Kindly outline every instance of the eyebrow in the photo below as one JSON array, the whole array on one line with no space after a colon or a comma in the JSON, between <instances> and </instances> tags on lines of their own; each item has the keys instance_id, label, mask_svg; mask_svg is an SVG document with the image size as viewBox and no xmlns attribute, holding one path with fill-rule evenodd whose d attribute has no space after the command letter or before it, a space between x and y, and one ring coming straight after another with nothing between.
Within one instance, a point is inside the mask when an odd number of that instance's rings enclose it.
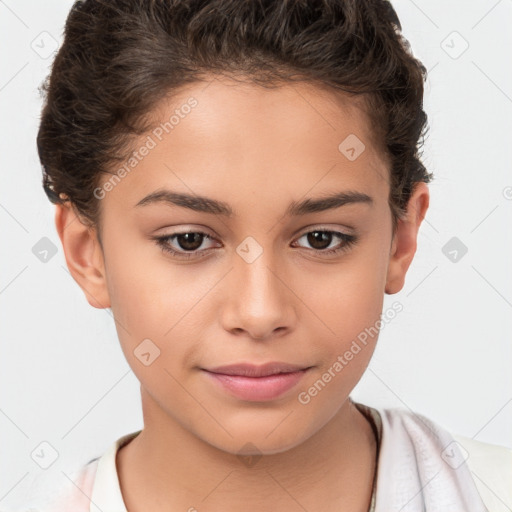
<instances>
[{"instance_id":1,"label":"eyebrow","mask_svg":"<svg viewBox=\"0 0 512 512\"><path fill-rule=\"evenodd\" d=\"M234 211L227 203L206 197L175 192L168 190L158 190L148 195L139 201L134 207L138 207L160 203L172 205L190 209L194 211L231 217L234 215ZM320 212L341 207L345 205L361 203L373 206L373 199L365 193L353 191L343 191L317 198L309 198L302 201L295 201L290 204L287 209L285 215L290 217L307 215L307 214Z\"/></svg>"}]
</instances>

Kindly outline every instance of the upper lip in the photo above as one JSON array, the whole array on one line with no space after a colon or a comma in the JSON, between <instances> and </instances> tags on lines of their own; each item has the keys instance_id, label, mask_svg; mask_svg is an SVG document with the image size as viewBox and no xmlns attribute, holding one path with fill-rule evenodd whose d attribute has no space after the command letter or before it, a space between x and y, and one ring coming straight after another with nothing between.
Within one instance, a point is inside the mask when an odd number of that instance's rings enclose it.
<instances>
[{"instance_id":1,"label":"upper lip","mask_svg":"<svg viewBox=\"0 0 512 512\"><path fill-rule=\"evenodd\" d=\"M232 375L252 377L260 377L282 373L290 373L305 370L309 368L303 366L280 362L271 362L261 365L256 365L248 363L244 363L225 365L209 369L205 369L210 372L228 375Z\"/></svg>"}]
</instances>

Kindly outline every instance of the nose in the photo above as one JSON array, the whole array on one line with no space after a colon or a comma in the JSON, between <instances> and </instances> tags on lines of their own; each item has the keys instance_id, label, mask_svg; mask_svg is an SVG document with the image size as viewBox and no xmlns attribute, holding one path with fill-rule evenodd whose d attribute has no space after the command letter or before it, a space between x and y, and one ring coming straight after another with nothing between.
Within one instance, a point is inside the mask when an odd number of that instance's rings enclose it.
<instances>
[{"instance_id":1,"label":"nose","mask_svg":"<svg viewBox=\"0 0 512 512\"><path fill-rule=\"evenodd\" d=\"M293 328L296 319L294 299L295 296L290 288L289 279L285 267L277 265L269 250L263 252L253 261L236 256L234 260L234 266L225 284L222 317L223 328L234 334L240 335L244 333L251 338L259 340L265 340L283 334Z\"/></svg>"}]
</instances>

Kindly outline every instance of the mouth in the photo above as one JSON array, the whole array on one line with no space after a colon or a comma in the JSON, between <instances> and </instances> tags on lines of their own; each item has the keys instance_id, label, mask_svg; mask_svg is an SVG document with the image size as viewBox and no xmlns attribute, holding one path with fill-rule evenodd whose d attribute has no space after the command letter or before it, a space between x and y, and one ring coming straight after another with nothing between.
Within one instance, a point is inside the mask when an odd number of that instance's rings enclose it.
<instances>
[{"instance_id":1,"label":"mouth","mask_svg":"<svg viewBox=\"0 0 512 512\"><path fill-rule=\"evenodd\" d=\"M298 365L280 362L271 362L261 365L255 365L248 363L241 363L221 366L204 370L214 373L233 376L256 377L264 377L284 373L292 373L312 368L304 365Z\"/></svg>"},{"instance_id":2,"label":"mouth","mask_svg":"<svg viewBox=\"0 0 512 512\"><path fill-rule=\"evenodd\" d=\"M297 385L304 376L312 367L276 362L258 366L246 363L222 366L210 369L202 369L208 378L222 389L237 398L248 401L267 401L276 399Z\"/></svg>"}]
</instances>

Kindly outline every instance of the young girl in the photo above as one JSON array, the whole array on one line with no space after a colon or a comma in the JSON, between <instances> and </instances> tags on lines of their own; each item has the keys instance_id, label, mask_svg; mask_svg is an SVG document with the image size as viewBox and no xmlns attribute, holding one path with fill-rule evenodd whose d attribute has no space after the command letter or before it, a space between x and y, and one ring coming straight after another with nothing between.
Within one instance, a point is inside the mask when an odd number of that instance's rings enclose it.
<instances>
[{"instance_id":1,"label":"young girl","mask_svg":"<svg viewBox=\"0 0 512 512\"><path fill-rule=\"evenodd\" d=\"M370 362L384 318L399 311L399 302L383 313L383 295L400 292L416 250L417 235L429 205L429 175L418 156L427 117L422 108L425 68L410 52L395 11L386 0L246 0L84 0L75 3L66 22L65 37L45 87L46 99L37 140L47 196L56 206L56 225L70 272L94 308L111 308L124 355L141 384L144 429L121 437L79 471L72 486L56 491L45 511L212 511L477 512L510 508L511 451L451 434L426 417L404 409L378 409L353 401L349 396Z\"/></svg>"}]
</instances>

